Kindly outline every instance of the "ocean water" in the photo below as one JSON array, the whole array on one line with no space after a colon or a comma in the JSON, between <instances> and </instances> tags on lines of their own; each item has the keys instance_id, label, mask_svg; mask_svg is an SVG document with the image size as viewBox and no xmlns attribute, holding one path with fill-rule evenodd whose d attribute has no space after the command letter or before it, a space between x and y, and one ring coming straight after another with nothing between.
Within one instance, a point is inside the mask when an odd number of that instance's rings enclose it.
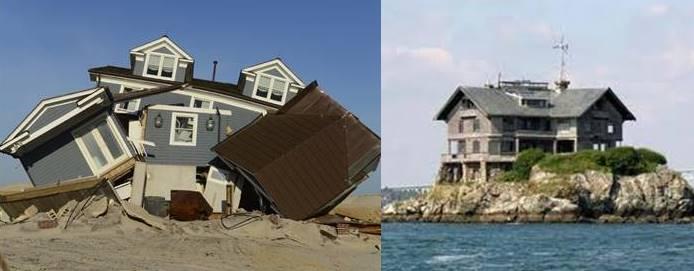
<instances>
[{"instance_id":1,"label":"ocean water","mask_svg":"<svg viewBox=\"0 0 694 271\"><path fill-rule=\"evenodd\" d=\"M382 238L382 270L694 270L694 225L640 224L607 225L603 224L437 224L415 223L385 223Z\"/></svg>"}]
</instances>

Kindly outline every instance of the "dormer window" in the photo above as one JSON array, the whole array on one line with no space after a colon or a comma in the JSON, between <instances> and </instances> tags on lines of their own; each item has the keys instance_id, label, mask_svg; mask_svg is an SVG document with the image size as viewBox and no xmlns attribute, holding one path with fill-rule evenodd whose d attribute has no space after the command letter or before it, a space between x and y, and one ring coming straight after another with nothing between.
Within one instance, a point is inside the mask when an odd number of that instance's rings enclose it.
<instances>
[{"instance_id":1,"label":"dormer window","mask_svg":"<svg viewBox=\"0 0 694 271\"><path fill-rule=\"evenodd\" d=\"M172 79L174 76L176 58L171 56L150 53L147 57L146 66L146 75L152 77L159 77L168 79Z\"/></svg>"},{"instance_id":2,"label":"dormer window","mask_svg":"<svg viewBox=\"0 0 694 271\"><path fill-rule=\"evenodd\" d=\"M275 103L283 103L284 99L286 95L288 85L287 81L281 79L276 77L264 75L259 75L257 86L254 93L254 97L262 100L266 100Z\"/></svg>"},{"instance_id":3,"label":"dormer window","mask_svg":"<svg viewBox=\"0 0 694 271\"><path fill-rule=\"evenodd\" d=\"M538 108L543 108L547 107L547 101L543 99L522 99L522 105L524 106Z\"/></svg>"}]
</instances>

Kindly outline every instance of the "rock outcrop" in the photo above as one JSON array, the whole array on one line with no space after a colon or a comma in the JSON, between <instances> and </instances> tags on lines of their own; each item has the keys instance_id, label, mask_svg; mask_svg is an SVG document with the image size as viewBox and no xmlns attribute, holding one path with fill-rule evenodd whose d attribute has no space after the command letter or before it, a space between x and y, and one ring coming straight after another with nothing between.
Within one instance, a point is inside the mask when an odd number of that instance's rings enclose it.
<instances>
[{"instance_id":1,"label":"rock outcrop","mask_svg":"<svg viewBox=\"0 0 694 271\"><path fill-rule=\"evenodd\" d=\"M616 177L609 173L590 171L581 174L559 175L534 169L528 182L518 183L489 182L436 185L430 193L410 200L392 203L382 207L385 221L471 222L490 222L495 223L518 222L601 222L610 223L635 222L690 222L690 216L694 216L694 192L685 180L676 172L660 166L656 172L643 174L636 176L624 176Z\"/></svg>"}]
</instances>

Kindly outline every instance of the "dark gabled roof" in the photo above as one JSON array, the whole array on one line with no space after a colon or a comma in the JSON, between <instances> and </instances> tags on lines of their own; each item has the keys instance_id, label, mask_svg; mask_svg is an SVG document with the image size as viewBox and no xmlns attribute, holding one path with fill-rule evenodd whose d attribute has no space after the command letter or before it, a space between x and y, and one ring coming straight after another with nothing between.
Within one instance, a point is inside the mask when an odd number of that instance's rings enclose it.
<instances>
[{"instance_id":1,"label":"dark gabled roof","mask_svg":"<svg viewBox=\"0 0 694 271\"><path fill-rule=\"evenodd\" d=\"M214 152L227 163L253 176L252 183L265 194L283 216L301 220L329 211L360 184L375 167L380 157L380 138L354 116L320 90L315 81L277 112L261 118L237 132L213 148Z\"/></svg>"},{"instance_id":2,"label":"dark gabled roof","mask_svg":"<svg viewBox=\"0 0 694 271\"><path fill-rule=\"evenodd\" d=\"M635 120L634 116L622 102L617 97L610 88L593 88L571 89L564 90L559 93L549 90L537 90L524 93L518 93L518 91L501 88L471 87L458 87L448 100L444 106L435 116L435 120L446 120L449 114L455 107L463 97L467 97L482 111L488 115L497 116L517 116L540 117L579 117L584 113L597 101L602 97L608 98L617 108L623 116L625 120ZM521 106L516 98L512 97L508 92L520 95L527 99L545 99L549 101L550 106L546 108L538 108Z\"/></svg>"},{"instance_id":3,"label":"dark gabled roof","mask_svg":"<svg viewBox=\"0 0 694 271\"><path fill-rule=\"evenodd\" d=\"M259 100L243 95L241 90L234 84L216 81L193 78L190 82L186 82L193 88L207 91L232 97L241 99L258 104L274 108L279 108L279 105L264 101ZM160 83L168 84L173 86L182 84L180 82L175 82L153 78L146 77L132 74L132 69L113 66L104 66L95 68L89 69L89 74L103 74L127 78Z\"/></svg>"}]
</instances>

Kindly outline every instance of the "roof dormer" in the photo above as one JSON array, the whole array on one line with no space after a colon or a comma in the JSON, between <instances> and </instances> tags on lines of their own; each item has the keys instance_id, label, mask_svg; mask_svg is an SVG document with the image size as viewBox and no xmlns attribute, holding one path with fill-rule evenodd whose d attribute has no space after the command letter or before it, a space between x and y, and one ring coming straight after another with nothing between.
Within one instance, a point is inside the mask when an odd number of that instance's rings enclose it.
<instances>
[{"instance_id":1,"label":"roof dormer","mask_svg":"<svg viewBox=\"0 0 694 271\"><path fill-rule=\"evenodd\" d=\"M131 64L133 75L148 77L156 79L182 82L192 78L192 72L194 59L170 39L168 36L165 35L160 38L135 48L130 51L131 60Z\"/></svg>"},{"instance_id":2,"label":"roof dormer","mask_svg":"<svg viewBox=\"0 0 694 271\"><path fill-rule=\"evenodd\" d=\"M243 94L255 99L280 105L283 105L297 94L299 90L304 88L304 84L302 80L283 63L281 59L276 58L269 61L257 64L243 69L239 78L239 85L243 90Z\"/></svg>"}]
</instances>

